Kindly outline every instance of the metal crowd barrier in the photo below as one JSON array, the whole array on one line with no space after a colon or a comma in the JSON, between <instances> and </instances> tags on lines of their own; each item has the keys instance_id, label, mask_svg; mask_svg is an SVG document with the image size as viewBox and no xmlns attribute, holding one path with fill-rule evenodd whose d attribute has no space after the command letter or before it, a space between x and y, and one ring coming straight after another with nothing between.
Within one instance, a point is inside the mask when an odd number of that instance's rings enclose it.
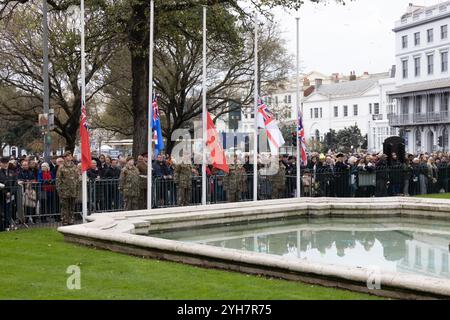
<instances>
[{"instance_id":1,"label":"metal crowd barrier","mask_svg":"<svg viewBox=\"0 0 450 320\"><path fill-rule=\"evenodd\" d=\"M450 192L449 187L450 170L448 165L442 165L432 170L425 166L412 168L400 165L393 167L380 167L367 169L353 168L342 172L336 169L318 167L314 169L303 168L301 172L301 194L305 197L380 197L400 195L415 195L431 193ZM17 183L17 181L6 182L5 188L0 191L0 230L17 226L55 225L60 223L60 201L55 185L55 181L43 183L33 182ZM96 213L120 211L124 209L124 199L118 187L118 180L97 180L88 182L88 208L89 214ZM177 187L175 180L153 177L152 207L157 208L178 206ZM228 202L228 196L223 175L208 176L207 183L207 203L212 204ZM273 199L275 195L270 176L258 176L258 200ZM238 201L253 201L253 174L244 175ZM192 177L192 183L190 205L197 205L201 203L202 193L202 184L201 177ZM296 196L296 176L291 174L285 176L285 185L282 198L291 198ZM141 188L136 191L139 195L139 209L145 209L147 205L146 196L146 177L141 179ZM81 185L80 191L77 195L75 209L78 219L81 219Z\"/></svg>"}]
</instances>

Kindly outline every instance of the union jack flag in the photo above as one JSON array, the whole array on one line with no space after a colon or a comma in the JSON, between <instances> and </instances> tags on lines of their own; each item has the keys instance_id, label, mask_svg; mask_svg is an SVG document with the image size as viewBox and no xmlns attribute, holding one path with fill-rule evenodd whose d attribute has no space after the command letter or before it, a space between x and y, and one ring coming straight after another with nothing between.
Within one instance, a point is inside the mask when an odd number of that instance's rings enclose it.
<instances>
[{"instance_id":1,"label":"union jack flag","mask_svg":"<svg viewBox=\"0 0 450 320\"><path fill-rule=\"evenodd\" d=\"M307 164L306 143L305 134L303 125L302 120L302 115L300 111L298 121L298 135L300 143L298 147L300 147L301 162L305 167Z\"/></svg>"}]
</instances>

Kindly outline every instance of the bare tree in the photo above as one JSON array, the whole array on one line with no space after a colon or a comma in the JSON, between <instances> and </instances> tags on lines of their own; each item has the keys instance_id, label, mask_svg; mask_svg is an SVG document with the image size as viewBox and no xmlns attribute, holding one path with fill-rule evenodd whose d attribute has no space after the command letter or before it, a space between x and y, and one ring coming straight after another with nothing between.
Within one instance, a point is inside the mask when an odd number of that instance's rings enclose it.
<instances>
[{"instance_id":1,"label":"bare tree","mask_svg":"<svg viewBox=\"0 0 450 320\"><path fill-rule=\"evenodd\" d=\"M0 86L14 88L16 93L14 96L0 97L0 114L4 117L17 121L23 120L37 122L38 114L43 112L42 48L41 11L35 2L29 2L17 8L10 16L7 24L0 25ZM53 12L49 18L50 62L49 74L50 80L50 107L55 110L55 132L65 138L68 150L73 150L75 146L81 111L81 104L80 71L81 66L80 53L80 36L67 29L66 18L63 12ZM93 97L107 85L104 79L105 65L114 53L117 43L118 35L110 28L105 27L107 16L98 10L88 14L86 45L87 61L86 83L88 88L86 101L89 109L89 104L94 102Z\"/></svg>"}]
</instances>

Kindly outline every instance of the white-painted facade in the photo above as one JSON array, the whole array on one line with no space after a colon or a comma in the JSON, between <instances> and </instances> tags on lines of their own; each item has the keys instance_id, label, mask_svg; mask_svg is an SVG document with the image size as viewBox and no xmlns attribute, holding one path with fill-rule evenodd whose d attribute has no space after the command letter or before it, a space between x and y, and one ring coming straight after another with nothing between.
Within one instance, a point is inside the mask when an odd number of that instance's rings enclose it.
<instances>
[{"instance_id":1,"label":"white-painted facade","mask_svg":"<svg viewBox=\"0 0 450 320\"><path fill-rule=\"evenodd\" d=\"M356 125L360 129L363 136L367 135L368 141L368 150L371 152L380 152L383 148L383 143L386 138L396 134L396 130L389 127L387 119L387 100L384 93L395 83L394 79L389 78L389 73L383 73L370 76L364 79L318 86L311 95L303 99L303 122L307 139L318 139L323 140L328 132L332 129L338 131Z\"/></svg>"},{"instance_id":2,"label":"white-painted facade","mask_svg":"<svg viewBox=\"0 0 450 320\"><path fill-rule=\"evenodd\" d=\"M410 5L407 11L395 25L394 31L396 36L396 86L389 94L389 99L392 106L389 117L391 125L399 128L401 135L406 139L407 151L412 153L431 152L443 150L449 151L450 116L449 112L450 94L450 77L448 64L450 45L449 29L450 25L450 0L433 6L425 7Z\"/></svg>"}]
</instances>

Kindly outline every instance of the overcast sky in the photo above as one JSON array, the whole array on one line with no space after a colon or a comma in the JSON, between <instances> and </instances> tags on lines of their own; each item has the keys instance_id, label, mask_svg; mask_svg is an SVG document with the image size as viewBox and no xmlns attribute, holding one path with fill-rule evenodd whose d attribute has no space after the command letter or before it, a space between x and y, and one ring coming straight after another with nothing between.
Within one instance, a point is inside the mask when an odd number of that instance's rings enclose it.
<instances>
[{"instance_id":1,"label":"overcast sky","mask_svg":"<svg viewBox=\"0 0 450 320\"><path fill-rule=\"evenodd\" d=\"M354 69L358 75L365 71L372 73L388 71L395 62L395 49L393 27L411 2L417 5L432 5L445 1L433 0L362 0L348 1L345 6L335 4L332 0L327 5L310 3L310 0L298 13L285 11L280 9L275 11L276 20L280 22L280 26L287 43L290 53L295 54L296 50L296 30L295 17L300 16L300 54L304 71L314 70L328 74L336 72L347 74Z\"/></svg>"}]
</instances>

